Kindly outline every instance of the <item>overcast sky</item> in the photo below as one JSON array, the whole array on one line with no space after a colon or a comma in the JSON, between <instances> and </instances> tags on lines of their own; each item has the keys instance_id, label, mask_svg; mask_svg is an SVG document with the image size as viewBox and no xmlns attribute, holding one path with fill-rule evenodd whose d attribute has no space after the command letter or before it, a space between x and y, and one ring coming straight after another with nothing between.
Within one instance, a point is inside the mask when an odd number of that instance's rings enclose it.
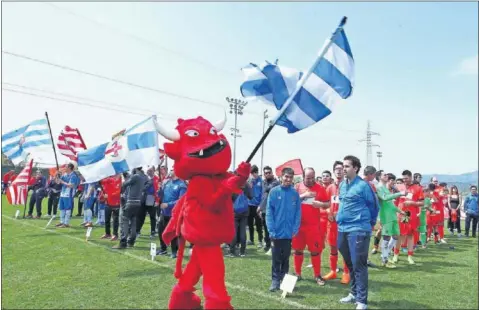
<instances>
[{"instance_id":1,"label":"overcast sky","mask_svg":"<svg viewBox=\"0 0 479 310\"><path fill-rule=\"evenodd\" d=\"M478 28L478 3L272 3L6 3L2 3L2 133L9 131L41 117L48 111L55 137L65 125L79 128L88 147L108 142L113 133L133 125L153 113L162 114L165 125L173 127L178 117L186 118L201 115L213 121L221 117L224 108L228 109L225 96L240 97L239 88L243 80L240 68L250 63L279 60L280 65L307 70L324 41L345 14L349 19L345 28L356 64L356 87L352 97L336 108L327 119L303 131L290 135L281 127L275 128L265 144L264 163L274 167L292 158L301 158L305 166L313 166L318 170L331 169L333 161L351 153L366 161L366 145L357 141L365 137L367 121L371 121L372 130L381 133L372 140L383 153L381 168L397 173L405 169L425 173L462 173L476 170L478 159ZM237 162L245 160L261 136L264 105L250 103L245 109L245 114L238 119L241 137L237 141ZM130 86L11 55L4 52L12 53L136 84L150 89ZM225 132L228 138L235 119L230 114ZM18 91L75 102L60 101L20 93ZM260 165L260 151L252 162ZM275 115L274 109L269 107L269 116Z\"/></svg>"}]
</instances>

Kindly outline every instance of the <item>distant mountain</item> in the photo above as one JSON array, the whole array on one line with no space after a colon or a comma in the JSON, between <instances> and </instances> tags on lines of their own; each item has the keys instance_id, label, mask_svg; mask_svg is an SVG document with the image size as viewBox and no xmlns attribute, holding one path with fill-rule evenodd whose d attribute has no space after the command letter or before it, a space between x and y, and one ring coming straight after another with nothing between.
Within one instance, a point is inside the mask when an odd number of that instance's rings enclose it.
<instances>
[{"instance_id":1,"label":"distant mountain","mask_svg":"<svg viewBox=\"0 0 479 310\"><path fill-rule=\"evenodd\" d=\"M479 171L475 171L458 175L449 175L439 174L427 175L423 175L423 182L429 182L430 180L433 176L438 178L439 182L454 183L463 183L476 184L477 186L478 181L478 177Z\"/></svg>"},{"instance_id":2,"label":"distant mountain","mask_svg":"<svg viewBox=\"0 0 479 310\"><path fill-rule=\"evenodd\" d=\"M470 185L478 185L479 171L475 171L458 175L449 175L439 174L427 175L423 175L423 184L427 184L433 176L438 178L439 182L444 182L449 184L447 185L456 185L461 193L468 192Z\"/></svg>"}]
</instances>

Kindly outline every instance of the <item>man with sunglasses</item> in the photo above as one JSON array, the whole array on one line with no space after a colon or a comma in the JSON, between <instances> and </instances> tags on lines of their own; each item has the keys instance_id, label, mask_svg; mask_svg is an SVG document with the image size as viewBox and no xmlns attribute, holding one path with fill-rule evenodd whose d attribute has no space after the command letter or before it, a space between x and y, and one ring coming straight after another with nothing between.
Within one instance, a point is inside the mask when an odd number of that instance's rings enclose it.
<instances>
[{"instance_id":1,"label":"man with sunglasses","mask_svg":"<svg viewBox=\"0 0 479 310\"><path fill-rule=\"evenodd\" d=\"M266 206L268 197L270 190L276 186L280 185L280 182L275 178L272 169L268 166L263 167L263 174L264 176L262 190L263 190L262 195L262 199L260 204L257 210L257 212L260 217L262 221L262 224L264 228L264 250L267 254L271 254L271 242L266 222Z\"/></svg>"}]
</instances>

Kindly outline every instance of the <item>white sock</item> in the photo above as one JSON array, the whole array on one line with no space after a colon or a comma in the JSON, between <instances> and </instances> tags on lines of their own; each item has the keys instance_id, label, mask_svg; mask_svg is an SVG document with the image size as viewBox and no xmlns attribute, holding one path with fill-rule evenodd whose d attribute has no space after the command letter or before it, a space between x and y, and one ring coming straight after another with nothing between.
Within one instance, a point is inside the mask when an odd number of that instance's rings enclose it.
<instances>
[{"instance_id":1,"label":"white sock","mask_svg":"<svg viewBox=\"0 0 479 310\"><path fill-rule=\"evenodd\" d=\"M390 240L383 240L381 248L382 256L382 261L385 262L388 258L389 252L388 248Z\"/></svg>"},{"instance_id":2,"label":"white sock","mask_svg":"<svg viewBox=\"0 0 479 310\"><path fill-rule=\"evenodd\" d=\"M397 241L397 240L391 237L391 238L388 245L388 256L390 252L396 245Z\"/></svg>"}]
</instances>

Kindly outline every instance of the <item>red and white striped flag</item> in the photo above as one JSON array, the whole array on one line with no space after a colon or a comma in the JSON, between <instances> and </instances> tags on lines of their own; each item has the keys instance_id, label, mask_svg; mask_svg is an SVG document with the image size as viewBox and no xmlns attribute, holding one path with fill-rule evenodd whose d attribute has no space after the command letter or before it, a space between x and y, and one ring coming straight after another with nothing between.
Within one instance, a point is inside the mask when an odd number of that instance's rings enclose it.
<instances>
[{"instance_id":1,"label":"red and white striped flag","mask_svg":"<svg viewBox=\"0 0 479 310\"><path fill-rule=\"evenodd\" d=\"M11 184L8 188L7 194L7 198L8 202L12 205L24 205L27 199L28 185L30 179L32 168L33 158L18 175Z\"/></svg>"},{"instance_id":2,"label":"red and white striped flag","mask_svg":"<svg viewBox=\"0 0 479 310\"><path fill-rule=\"evenodd\" d=\"M68 124L60 134L58 138L57 146L59 149L61 154L75 161L77 160L77 153L86 149L86 146L84 142L78 129L72 128Z\"/></svg>"}]
</instances>

